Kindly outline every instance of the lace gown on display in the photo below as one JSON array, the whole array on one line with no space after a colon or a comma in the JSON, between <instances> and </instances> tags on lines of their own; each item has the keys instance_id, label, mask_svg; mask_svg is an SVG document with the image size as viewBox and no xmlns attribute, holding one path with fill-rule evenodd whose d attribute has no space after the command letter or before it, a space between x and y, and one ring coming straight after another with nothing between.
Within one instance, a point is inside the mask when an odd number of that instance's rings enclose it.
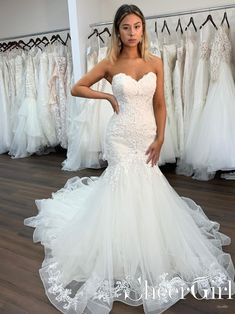
<instances>
[{"instance_id":1,"label":"lace gown on display","mask_svg":"<svg viewBox=\"0 0 235 314\"><path fill-rule=\"evenodd\" d=\"M104 139L108 122L113 112L112 106L110 104L107 100L89 99L79 98L78 104L82 109L75 119L73 130L71 128L71 136L67 154L67 159L62 163L63 167L62 169L72 171L85 168L101 168L107 165L105 161L104 148ZM100 47L98 54L94 51L91 51L87 56L87 65L88 71L93 68L96 63L99 62L106 57L107 47ZM112 93L111 86L106 79L103 79L92 86L92 89L108 93Z\"/></svg>"},{"instance_id":2,"label":"lace gown on display","mask_svg":"<svg viewBox=\"0 0 235 314\"><path fill-rule=\"evenodd\" d=\"M166 122L165 133L164 142L162 147L160 156L159 161L159 165L163 165L166 163L174 163L176 159L176 157L174 141L170 124L170 116L172 119L171 111L172 113L173 108L170 107L173 106L171 95L172 95L171 77L170 70L167 60L166 61L164 65L164 80L165 92L166 92L168 96L167 109L167 117ZM158 43L151 43L151 52L156 56L161 57L161 52L160 47L156 44ZM173 48L173 53L174 51L174 46L172 46ZM165 57L167 57L166 53L165 52Z\"/></svg>"},{"instance_id":3,"label":"lace gown on display","mask_svg":"<svg viewBox=\"0 0 235 314\"><path fill-rule=\"evenodd\" d=\"M183 92L184 114L184 139L185 143L186 143L190 125L190 120L192 107L194 102L193 95L195 76L195 62L197 51L197 43L195 37L195 32L194 30L190 30L188 29L186 33L185 44L185 61L184 65L183 84L182 89L183 87Z\"/></svg>"},{"instance_id":4,"label":"lace gown on display","mask_svg":"<svg viewBox=\"0 0 235 314\"><path fill-rule=\"evenodd\" d=\"M45 257L40 273L48 298L61 312L70 314L74 313L99 314L110 313L114 301L118 300L130 305L143 305L145 313L161 313L187 294L194 281L195 291L204 296L204 289L208 289L208 297L211 297L210 288L214 286L216 293L221 287L222 295L226 295L230 279L232 295L235 291L234 276L234 268L230 255L222 251L222 245L230 245L230 238L219 232L219 223L209 220L201 208L190 199L181 197L172 188L158 167L146 163L147 156L145 152L154 139L156 130L152 101L157 82L155 73L149 72L137 81L127 74L121 73L114 75L112 83L113 92L120 106L119 114L113 113L106 130L105 152L109 165L100 177L71 178L62 189L53 194L51 199L36 200L39 211L38 215L25 219L24 224L35 228L33 239L45 246ZM171 289L171 297L166 293L166 289ZM160 292L154 296L153 290ZM184 289L180 294L178 289Z\"/></svg>"},{"instance_id":5,"label":"lace gown on display","mask_svg":"<svg viewBox=\"0 0 235 314\"><path fill-rule=\"evenodd\" d=\"M26 157L40 150L45 143L45 138L42 129L39 117L36 98L37 93L36 88L35 77L36 79L33 57L29 54L27 61L26 67L25 92L21 100L21 103L17 115L17 123L14 135L9 152L12 158L21 158Z\"/></svg>"},{"instance_id":6,"label":"lace gown on display","mask_svg":"<svg viewBox=\"0 0 235 314\"><path fill-rule=\"evenodd\" d=\"M56 130L55 121L50 110L50 107L48 103L49 101L48 77L48 68L49 64L48 59L48 55L46 52L42 52L39 59L38 74L38 80L40 83L36 86L38 86L37 93L37 100L38 112L43 133L46 139L46 145L52 147L56 146L58 142L56 135Z\"/></svg>"},{"instance_id":7,"label":"lace gown on display","mask_svg":"<svg viewBox=\"0 0 235 314\"><path fill-rule=\"evenodd\" d=\"M99 156L101 151L101 147L97 123L98 119L98 109L99 101L92 99L79 98L77 102L78 102L77 107L80 107L80 111L78 113L74 118L73 128L70 129L70 136L67 154L67 159L63 161L62 166L63 164L62 170L74 171L88 167L95 168L100 168L100 160ZM87 61L87 70L89 71L97 62L97 51L91 51L90 53L88 48ZM99 88L97 83L92 86L93 90Z\"/></svg>"},{"instance_id":8,"label":"lace gown on display","mask_svg":"<svg viewBox=\"0 0 235 314\"><path fill-rule=\"evenodd\" d=\"M191 112L188 129L187 140L181 158L178 162L176 172L179 174L188 175L188 176L192 175L193 171L191 164L189 164L189 158L187 157L190 153L192 144L193 137L197 136L198 130L198 124L203 109L206 101L208 90L210 78L210 72L209 61L211 50L211 45L212 31L210 27L209 29L207 24L200 31L200 35L199 58L196 69L194 88L194 100ZM188 163L185 163L187 159Z\"/></svg>"},{"instance_id":9,"label":"lace gown on display","mask_svg":"<svg viewBox=\"0 0 235 314\"><path fill-rule=\"evenodd\" d=\"M183 153L184 149L184 133L183 112L183 106L182 89L183 75L183 71L185 52L184 46L183 45L179 47L177 47L177 58L175 66L173 73L173 92L175 108L175 117L177 141L177 145L178 157L181 157Z\"/></svg>"},{"instance_id":10,"label":"lace gown on display","mask_svg":"<svg viewBox=\"0 0 235 314\"><path fill-rule=\"evenodd\" d=\"M231 68L231 44L228 30L224 27L220 27L215 36L211 50L210 61L210 82L206 102L200 116L200 118L197 124L197 128L188 144L187 154L185 159L186 163L192 166L194 175L193 178L201 180L207 180L213 178L217 170L228 170L235 169L235 147L234 143L235 135L235 128L234 124L235 116L235 85L233 79Z\"/></svg>"},{"instance_id":11,"label":"lace gown on display","mask_svg":"<svg viewBox=\"0 0 235 314\"><path fill-rule=\"evenodd\" d=\"M10 110L10 103L8 90L9 76L6 63L2 57L0 55L0 110L0 154L4 153L8 151L11 143L12 136L11 131Z\"/></svg>"},{"instance_id":12,"label":"lace gown on display","mask_svg":"<svg viewBox=\"0 0 235 314\"><path fill-rule=\"evenodd\" d=\"M176 59L177 53L176 45L174 44L170 44L166 45L167 44L163 45L163 52L164 74L164 92L167 112L166 131L169 127L169 132L170 132L173 144L174 154L174 159L179 156L177 137L177 129L175 113L175 106L173 94L173 70L175 66Z\"/></svg>"}]
</instances>

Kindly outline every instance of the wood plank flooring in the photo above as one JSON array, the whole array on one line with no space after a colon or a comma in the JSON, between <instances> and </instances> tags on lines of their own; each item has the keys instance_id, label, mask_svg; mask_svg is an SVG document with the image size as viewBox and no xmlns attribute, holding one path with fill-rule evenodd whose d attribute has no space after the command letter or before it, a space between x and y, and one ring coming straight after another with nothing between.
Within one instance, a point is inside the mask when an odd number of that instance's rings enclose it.
<instances>
[{"instance_id":1,"label":"wood plank flooring","mask_svg":"<svg viewBox=\"0 0 235 314\"><path fill-rule=\"evenodd\" d=\"M12 160L7 154L0 155L0 314L51 314L60 313L50 303L45 295L43 286L38 273L40 267L44 257L43 247L39 244L33 244L32 239L33 229L23 225L24 218L36 215L37 210L33 200L50 197L51 193L62 187L69 178L76 175L81 176L100 175L102 170L87 169L77 172L67 172L61 171L61 163L65 158L65 152L61 150L54 153L42 156L33 156L28 158ZM231 254L235 263L235 181L228 181L217 178L208 182L201 182L182 176L175 175L173 166L161 168L170 183L180 195L191 198L201 205L209 218L218 221L221 225L221 231L225 233L232 238L232 244L223 250ZM230 314L235 313L235 300L197 300L188 294L185 300L180 300L164 314ZM115 302L111 314L144 314L143 307L131 307L119 302Z\"/></svg>"}]
</instances>

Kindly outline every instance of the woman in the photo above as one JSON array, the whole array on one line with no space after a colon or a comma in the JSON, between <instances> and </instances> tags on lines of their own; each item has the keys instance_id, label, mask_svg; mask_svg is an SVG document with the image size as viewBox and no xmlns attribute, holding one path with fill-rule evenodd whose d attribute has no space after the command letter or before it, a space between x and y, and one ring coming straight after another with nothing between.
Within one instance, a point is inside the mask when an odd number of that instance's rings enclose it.
<instances>
[{"instance_id":1,"label":"woman","mask_svg":"<svg viewBox=\"0 0 235 314\"><path fill-rule=\"evenodd\" d=\"M145 22L142 12L135 5L123 5L117 10L114 20L111 46L108 57L96 66L73 86L71 93L75 96L107 99L115 111L106 129L105 152L109 165L100 178L71 178L63 189L53 194L52 199L38 200L39 215L25 220L25 224L35 228L34 241L42 243L45 247L45 259L39 272L49 299L62 313L110 313L114 301L118 300L134 306L143 304L145 313L161 313L190 292L196 297L197 293L202 297L213 298L214 292L223 295L235 294L234 269L230 255L222 251L222 245L230 244L230 238L218 231L220 224L209 220L200 207L189 199L180 197L171 187L159 169L157 164L164 137L164 132L166 113L163 89L163 68L161 60L148 52ZM112 84L113 95L91 90L90 86L104 77Z\"/></svg>"}]
</instances>

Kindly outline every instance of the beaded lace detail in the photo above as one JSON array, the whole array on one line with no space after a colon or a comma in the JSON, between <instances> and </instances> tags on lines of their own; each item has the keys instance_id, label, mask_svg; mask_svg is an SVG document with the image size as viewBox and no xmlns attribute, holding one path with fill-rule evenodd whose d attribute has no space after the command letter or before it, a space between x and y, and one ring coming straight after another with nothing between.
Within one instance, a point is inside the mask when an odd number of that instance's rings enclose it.
<instances>
[{"instance_id":1,"label":"beaded lace detail","mask_svg":"<svg viewBox=\"0 0 235 314\"><path fill-rule=\"evenodd\" d=\"M223 26L221 26L216 33L214 41L212 47L210 59L211 67L211 76L212 80L217 80L219 75L219 67L222 61L223 62L229 63L231 59L231 43L229 39L228 35Z\"/></svg>"},{"instance_id":2,"label":"beaded lace detail","mask_svg":"<svg viewBox=\"0 0 235 314\"><path fill-rule=\"evenodd\" d=\"M141 79L137 81L131 77L123 73L116 74L113 78L113 82L112 86L114 94L119 104L120 108L119 114L114 114L111 119L107 127L105 145L105 155L110 164L117 164L122 161L129 160L133 156L132 160L138 156L143 157L148 147L154 139L156 132L156 124L153 111L153 104L152 99L156 86L156 75L152 71L144 75ZM123 142L123 149L117 149L115 145L120 141Z\"/></svg>"},{"instance_id":3,"label":"beaded lace detail","mask_svg":"<svg viewBox=\"0 0 235 314\"><path fill-rule=\"evenodd\" d=\"M201 41L199 51L200 49L200 58L203 59L209 59L211 51L210 47L208 42L205 41Z\"/></svg>"}]
</instances>

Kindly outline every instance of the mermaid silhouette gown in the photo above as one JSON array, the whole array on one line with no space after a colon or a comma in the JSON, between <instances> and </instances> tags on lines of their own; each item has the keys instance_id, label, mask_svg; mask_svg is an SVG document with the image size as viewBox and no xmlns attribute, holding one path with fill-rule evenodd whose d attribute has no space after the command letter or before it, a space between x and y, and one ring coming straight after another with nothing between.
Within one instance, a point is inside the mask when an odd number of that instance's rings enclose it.
<instances>
[{"instance_id":1,"label":"mermaid silhouette gown","mask_svg":"<svg viewBox=\"0 0 235 314\"><path fill-rule=\"evenodd\" d=\"M222 251L222 245L230 245L230 238L219 231L219 223L209 220L201 208L190 199L181 197L171 187L157 165L153 167L146 163L146 149L154 140L156 129L152 100L157 82L156 73L148 72L138 81L123 73L114 75L112 83L113 92L120 106L120 112L113 114L106 129L105 152L109 165L100 177L72 177L62 189L53 194L51 199L36 200L39 212L36 216L25 219L24 224L35 228L33 238L34 242L40 242L45 248L45 258L39 271L47 295L52 304L63 313L72 314L76 313L97 314L110 313L115 299L133 306L142 305L145 313L161 313L171 306L192 290L203 297L205 290L212 299L212 287L223 295L234 294L235 290L234 277L234 267L230 255Z\"/></svg>"}]
</instances>

